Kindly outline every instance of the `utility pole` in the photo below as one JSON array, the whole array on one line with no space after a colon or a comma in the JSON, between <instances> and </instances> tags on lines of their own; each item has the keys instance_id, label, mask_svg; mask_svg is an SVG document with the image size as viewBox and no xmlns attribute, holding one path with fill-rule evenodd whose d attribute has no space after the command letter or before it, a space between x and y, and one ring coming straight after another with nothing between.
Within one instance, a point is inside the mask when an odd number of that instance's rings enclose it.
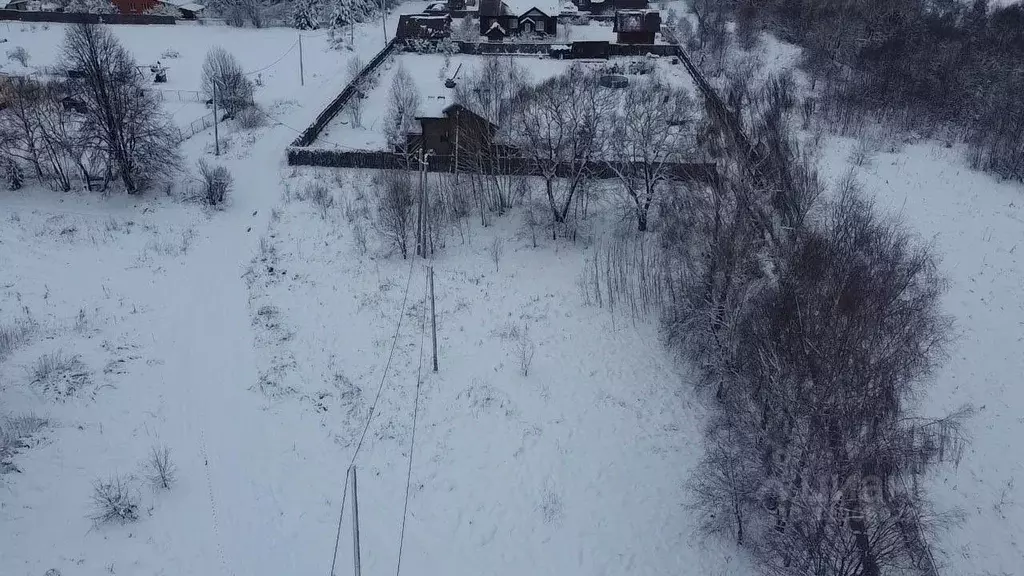
<instances>
[{"instance_id":1,"label":"utility pole","mask_svg":"<svg viewBox=\"0 0 1024 576\"><path fill-rule=\"evenodd\" d=\"M356 468L353 464L350 468L352 484L353 500L352 517L353 521L354 571L354 576L361 576L360 548L359 539L358 510L357 485Z\"/></svg>"},{"instance_id":2,"label":"utility pole","mask_svg":"<svg viewBox=\"0 0 1024 576\"><path fill-rule=\"evenodd\" d=\"M213 109L214 121L215 143L215 156L219 156L219 145L218 122L218 108L217 81L211 78L212 82L211 82L213 89Z\"/></svg>"},{"instance_id":3,"label":"utility pole","mask_svg":"<svg viewBox=\"0 0 1024 576\"><path fill-rule=\"evenodd\" d=\"M300 85L304 87L304 74L303 55L302 40L302 36L301 31L298 36L298 40L300 72Z\"/></svg>"},{"instance_id":4,"label":"utility pole","mask_svg":"<svg viewBox=\"0 0 1024 576\"><path fill-rule=\"evenodd\" d=\"M432 342L433 346L433 372L438 373L437 343L436 320L434 285L434 273L433 266L429 266L429 286L431 309Z\"/></svg>"},{"instance_id":5,"label":"utility pole","mask_svg":"<svg viewBox=\"0 0 1024 576\"><path fill-rule=\"evenodd\" d=\"M419 160L420 164L419 193L416 228L416 256L423 256L422 236L423 220L423 200L424 178L424 153L421 143L420 156Z\"/></svg>"}]
</instances>

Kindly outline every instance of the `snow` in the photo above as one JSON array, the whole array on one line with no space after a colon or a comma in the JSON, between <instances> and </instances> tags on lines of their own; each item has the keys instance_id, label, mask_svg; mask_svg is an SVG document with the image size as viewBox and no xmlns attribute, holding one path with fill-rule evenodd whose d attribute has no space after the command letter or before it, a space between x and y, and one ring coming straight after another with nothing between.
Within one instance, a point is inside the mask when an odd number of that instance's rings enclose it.
<instances>
[{"instance_id":1,"label":"snow","mask_svg":"<svg viewBox=\"0 0 1024 576\"><path fill-rule=\"evenodd\" d=\"M376 83L363 100L363 114L361 127L352 126L346 113L339 114L328 126L313 145L317 147L330 147L359 150L383 150L388 147L382 125L386 116L388 98L394 76L401 65L409 72L421 97L420 107L416 115L422 117L439 117L442 109L454 102L455 88L446 88L443 82L461 67L456 80L470 76L486 57L460 54L449 56L447 68L445 55L402 53L394 56L382 65L377 74ZM542 58L532 55L515 56L521 60L529 79L535 83L560 74L571 65L571 61Z\"/></svg>"},{"instance_id":2,"label":"snow","mask_svg":"<svg viewBox=\"0 0 1024 576\"><path fill-rule=\"evenodd\" d=\"M931 243L941 258L941 270L951 282L942 305L955 320L958 337L949 356L915 409L923 416L939 416L970 403L977 411L968 423L972 442L958 468L940 467L926 482L927 495L940 512L960 511L963 519L929 541L944 574L1016 574L1024 564L1024 550L1018 536L1024 532L1024 488L1014 480L1024 474L1024 446L1015 440L1024 436L1024 397L1016 383L1024 372L1024 303L1019 292L1024 283L1024 264L1019 253L1024 235L1024 203L1021 183L1009 182L969 169L963 149L940 142L910 138L894 141L883 126L868 126L867 138L876 140L880 149L866 166L858 168L858 179L884 213L901 218L922 239ZM751 53L765 64L753 81L761 81L770 73L796 69L802 50L764 33ZM849 159L856 140L825 133L819 165L824 176L835 182L851 168ZM806 77L797 70L795 76L803 91L810 89Z\"/></svg>"},{"instance_id":3,"label":"snow","mask_svg":"<svg viewBox=\"0 0 1024 576\"><path fill-rule=\"evenodd\" d=\"M200 158L229 167L237 182L225 208L210 212L155 191L141 197L53 192L37 186L0 194L0 324L29 315L39 325L31 340L0 361L0 415L33 413L49 418L49 427L14 458L22 472L0 476L0 574L41 575L53 567L68 575L135 574L326 574L331 564L345 473L380 380L399 318L396 353L358 458L362 562L366 574L390 573L396 567L423 329L425 262L388 254L367 222L368 250L359 247L356 207L375 191L372 172L288 168L282 151L343 87L348 53L330 50L322 31L304 36L305 87L297 82L295 30L187 26L117 26L114 31L143 65L160 59L171 67L167 89L198 90L198 69L208 47L222 43L251 71L266 66L256 98L274 121L252 133L225 126L226 153L213 157L209 129L182 145L190 167ZM614 208L574 242L541 237L535 249L517 209L482 228L475 217L450 234L434 261L440 372L423 369L402 568L415 574L569 574L750 574L750 564L731 544L697 538L685 483L701 448L702 411L684 372L660 346L654 319L633 320L582 304L577 282L593 243L616 230ZM920 409L929 416L971 401L980 411L973 421L974 443L961 466L932 477L929 489L942 508L962 506L966 520L933 542L947 573L1017 573L1024 560L1017 535L1024 533L1024 490L1014 483L1024 468L1024 397L1014 385L1023 371L1024 269L1017 251L1024 235L1021 187L966 169L957 150L924 140L879 153L859 176L885 210L900 215L944 254L943 268L952 281L946 302L962 336ZM92 481L116 474L134 475L142 519L131 525L93 527L87 518ZM60 402L30 384L29 370L38 357L58 350L82 357L92 383ZM385 69L366 102L365 124L379 123L396 61L406 66L424 95L442 95L444 56L402 54ZM33 66L53 65L59 50L61 27L13 27L5 36L30 50ZM168 445L180 479L170 491L156 491L143 481L143 463L154 443ZM847 170L852 140L826 136L821 157L822 172L833 179ZM312 178L326 182L337 201L325 218L298 195ZM379 131L335 123L328 138L346 146L378 145ZM520 371L511 326L526 327L537 350L528 376ZM384 45L378 22L357 29L355 51L366 61ZM558 73L571 62L523 57L535 81ZM342 520L339 573L351 564L350 506ZM795 52L767 40L765 61L784 68ZM655 61L673 82L688 82L681 67ZM453 55L450 70L465 62L461 78L480 58ZM496 238L506 247L496 266L488 253ZM168 47L182 52L175 62L160 57ZM175 192L194 185L184 177Z\"/></svg>"},{"instance_id":4,"label":"snow","mask_svg":"<svg viewBox=\"0 0 1024 576\"><path fill-rule=\"evenodd\" d=\"M952 282L943 303L946 311L954 317L959 335L951 354L920 406L921 413L935 417L969 402L978 410L969 422L972 441L958 469L941 468L928 485L929 495L942 511L960 508L964 519L931 544L950 574L1016 574L1024 563L1024 550L1018 536L1024 532L1024 488L1014 481L1024 473L1024 447L1016 440L1024 436L1024 398L1016 382L1024 372L1024 302L1019 295L1024 282L1024 263L1020 253L1024 230L1024 205L1019 184L1003 182L965 167L961 151L927 141L904 146L895 153L881 152L858 176L883 210L900 217L923 238L930 241L942 258L942 270ZM846 160L855 143L850 139L828 138L821 164L835 178L850 166Z\"/></svg>"},{"instance_id":5,"label":"snow","mask_svg":"<svg viewBox=\"0 0 1024 576\"><path fill-rule=\"evenodd\" d=\"M283 149L343 86L344 56L307 42L306 86L297 85L290 65L269 68L257 97L275 121L251 133L224 127L225 153L213 157L208 130L182 145L190 167L200 158L229 167L237 181L225 208L211 212L156 191L140 197L77 192L58 194L36 186L0 195L0 323L30 315L39 326L30 341L0 361L0 404L4 414L34 413L49 418L49 427L14 458L22 473L0 476L0 574L163 574L324 574L331 564L345 472L385 362L409 271L414 274L396 355L359 458L362 558L366 574L394 570L405 483L423 297L423 263L355 249L353 227L341 208L359 192L370 194L369 174L342 170L321 172L338 201L326 220L295 196L314 173L285 167ZM482 565L501 576L526 573L671 573L683 565L703 573L745 574L746 565L720 548L695 541L685 505L685 473L697 452L700 421L682 374L657 344L656 323L617 318L581 303L576 283L587 248L562 240L528 248L515 213L484 229L472 222L465 245L454 239L435 263L442 372L424 375L402 567L408 573L476 574ZM115 28L143 63L171 45L183 53L176 68L196 70L207 45L223 42L251 67L266 65L286 51L292 30L239 31L223 28ZM92 481L126 474L141 503L138 523L93 527L87 518ZM60 402L31 385L28 370L38 357L57 350L81 357L92 382ZM169 446L179 479L169 492L151 488L145 480L144 460L153 444ZM529 377L520 376L507 333L508 322L527 323L538 348ZM60 36L52 29L20 36L41 64ZM367 60L381 45L376 23L358 30L358 53ZM418 77L436 78L436 56L408 61ZM494 236L509 245L497 271L485 252ZM349 507L342 526L339 566L349 566ZM538 59L533 75L556 73L559 65ZM196 86L171 72L182 90ZM173 189L178 194L193 185L185 178Z\"/></svg>"}]
</instances>

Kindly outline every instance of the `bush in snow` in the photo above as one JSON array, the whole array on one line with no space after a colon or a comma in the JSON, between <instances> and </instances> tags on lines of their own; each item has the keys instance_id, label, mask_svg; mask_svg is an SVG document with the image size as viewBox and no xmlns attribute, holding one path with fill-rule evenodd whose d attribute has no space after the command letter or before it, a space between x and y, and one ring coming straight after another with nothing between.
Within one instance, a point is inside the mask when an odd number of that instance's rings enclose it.
<instances>
[{"instance_id":1,"label":"bush in snow","mask_svg":"<svg viewBox=\"0 0 1024 576\"><path fill-rule=\"evenodd\" d=\"M500 237L495 237L489 247L489 254L493 262L494 262L496 271L498 271L498 266L501 258L504 252L504 240Z\"/></svg>"},{"instance_id":2,"label":"bush in snow","mask_svg":"<svg viewBox=\"0 0 1024 576\"><path fill-rule=\"evenodd\" d=\"M61 400L71 396L91 382L89 371L78 355L67 357L59 351L51 353L42 355L30 369L31 383L42 388L44 392L52 395Z\"/></svg>"},{"instance_id":3,"label":"bush in snow","mask_svg":"<svg viewBox=\"0 0 1024 576\"><path fill-rule=\"evenodd\" d=\"M253 105L242 109L237 113L235 118L238 127L244 130L250 130L264 126L266 123L266 115L262 109L255 105Z\"/></svg>"},{"instance_id":4,"label":"bush in snow","mask_svg":"<svg viewBox=\"0 0 1024 576\"><path fill-rule=\"evenodd\" d=\"M136 490L131 487L129 479L122 476L115 476L105 481L101 480L95 481L92 498L93 510L89 517L97 525L115 522L123 524L138 520L139 497Z\"/></svg>"},{"instance_id":5,"label":"bush in snow","mask_svg":"<svg viewBox=\"0 0 1024 576\"><path fill-rule=\"evenodd\" d=\"M176 467L170 459L170 451L168 447L164 446L153 446L151 450L148 466L148 478L155 487L163 489L170 489L176 479L176 475L177 471Z\"/></svg>"},{"instance_id":6,"label":"bush in snow","mask_svg":"<svg viewBox=\"0 0 1024 576\"><path fill-rule=\"evenodd\" d=\"M212 98L216 94L217 102L226 113L228 117L232 117L239 111L251 105L254 89L253 83L246 75L240 64L234 56L222 47L217 46L211 49L206 55L202 69L201 90L207 97Z\"/></svg>"},{"instance_id":7,"label":"bush in snow","mask_svg":"<svg viewBox=\"0 0 1024 576\"><path fill-rule=\"evenodd\" d=\"M413 201L414 196L412 182L408 172L404 171L388 171L383 173L383 177L378 180L378 193L376 197L376 216L374 224L377 230L392 247L400 252L404 260L408 255L408 245L412 227Z\"/></svg>"},{"instance_id":8,"label":"bush in snow","mask_svg":"<svg viewBox=\"0 0 1024 576\"><path fill-rule=\"evenodd\" d=\"M204 202L210 206L216 206L222 203L232 188L233 184L233 179L228 169L223 166L209 164L201 158L198 163L199 174L202 182L202 188L201 197Z\"/></svg>"},{"instance_id":9,"label":"bush in snow","mask_svg":"<svg viewBox=\"0 0 1024 576\"><path fill-rule=\"evenodd\" d=\"M306 184L302 192L302 199L309 200L317 209L321 217L326 219L328 212L334 205L335 199L325 183L319 180L313 180Z\"/></svg>"},{"instance_id":10,"label":"bush in snow","mask_svg":"<svg viewBox=\"0 0 1024 576\"><path fill-rule=\"evenodd\" d=\"M516 354L519 361L521 376L528 377L536 347L529 333L528 326L524 325L523 329L519 333L516 339Z\"/></svg>"},{"instance_id":11,"label":"bush in snow","mask_svg":"<svg viewBox=\"0 0 1024 576\"><path fill-rule=\"evenodd\" d=\"M18 472L19 470L12 461L13 456L19 451L28 447L26 440L33 435L39 432L47 423L44 419L31 415L17 416L0 419L0 474L10 472Z\"/></svg>"},{"instance_id":12,"label":"bush in snow","mask_svg":"<svg viewBox=\"0 0 1024 576\"><path fill-rule=\"evenodd\" d=\"M0 361L3 361L16 348L26 341L36 326L30 319L23 319L17 320L9 324L0 324Z\"/></svg>"},{"instance_id":13,"label":"bush in snow","mask_svg":"<svg viewBox=\"0 0 1024 576\"><path fill-rule=\"evenodd\" d=\"M30 57L28 51L23 47L19 46L7 51L7 55L8 59L18 62L24 67L28 67L28 62Z\"/></svg>"},{"instance_id":14,"label":"bush in snow","mask_svg":"<svg viewBox=\"0 0 1024 576\"><path fill-rule=\"evenodd\" d=\"M20 167L17 162L12 159L7 161L5 172L8 189L14 191L22 188L24 181L24 176Z\"/></svg>"}]
</instances>

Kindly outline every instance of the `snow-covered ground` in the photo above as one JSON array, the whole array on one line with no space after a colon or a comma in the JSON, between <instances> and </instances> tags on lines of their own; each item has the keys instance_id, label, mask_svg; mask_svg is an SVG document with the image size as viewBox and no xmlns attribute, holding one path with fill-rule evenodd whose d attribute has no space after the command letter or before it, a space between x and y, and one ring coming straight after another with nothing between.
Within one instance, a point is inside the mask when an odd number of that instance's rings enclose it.
<instances>
[{"instance_id":1,"label":"snow-covered ground","mask_svg":"<svg viewBox=\"0 0 1024 576\"><path fill-rule=\"evenodd\" d=\"M352 126L349 115L343 112L332 121L318 138L314 146L347 148L363 150L386 150L387 143L382 124L386 116L389 96L395 74L402 66L408 71L416 86L421 98L418 114L437 113L445 106L454 102L454 89L445 88L444 81L458 72L457 79L470 76L484 61L485 56L455 55L448 57L437 54L400 53L392 57L378 69L373 86L364 99L361 126ZM543 58L533 55L512 56L519 62L530 81L537 82L559 75L571 65L572 61Z\"/></svg>"},{"instance_id":2,"label":"snow-covered ground","mask_svg":"<svg viewBox=\"0 0 1024 576\"><path fill-rule=\"evenodd\" d=\"M944 300L945 310L954 317L959 335L944 366L938 372L916 409L923 416L939 416L970 403L977 411L968 423L972 441L958 469L941 467L928 483L928 494L940 512L961 511L962 521L941 532L932 545L943 574L1019 574L1024 563L1024 484L1015 480L1024 476L1024 446L1016 440L1024 436L1024 393L1019 392L1018 381L1024 373L1024 301L1019 294L1024 283L1024 186L969 169L961 149L937 141L894 138L884 127L868 126L866 138L878 141L864 166L853 166L850 156L858 141L824 132L818 168L833 183L851 169L856 169L858 179L884 212L900 218L925 241L931 243L951 284ZM801 49L764 34L750 53L764 64L755 80L786 69L795 70ZM806 89L808 84L796 70L797 81Z\"/></svg>"},{"instance_id":3,"label":"snow-covered ground","mask_svg":"<svg viewBox=\"0 0 1024 576\"><path fill-rule=\"evenodd\" d=\"M142 197L59 194L34 186L0 195L0 326L27 321L33 329L0 363L0 415L37 414L49 423L10 460L19 470L0 477L0 574L169 574L324 574L331 564L345 472L379 385L396 322L403 317L395 354L357 463L363 564L367 574L396 568L422 328L424 263L384 255L371 236L369 252L359 251L345 208L357 190L370 195L369 175L341 170L323 175L337 203L324 218L297 197L312 174L285 167L283 149L343 86L347 54L305 46L307 83L300 88L288 68L268 67L258 99L275 121L255 131L226 130L224 154L213 158L208 130L183 144L189 167L200 158L227 166L235 176L235 188L223 210L207 211L154 191ZM688 385L657 344L655 327L582 306L576 282L587 248L563 241L528 244L513 213L486 229L470 223L464 243L453 237L435 263L441 372L423 379L402 568L407 573L478 573L663 574L690 568L698 573L745 574L744 565L727 552L699 543L685 507L685 481L699 441L700 411L690 402ZM222 42L250 67L266 66L285 53L294 31L121 27L114 30L143 63L170 45L182 52L179 68L198 70L206 46ZM123 477L141 504L135 524L94 526L89 519L93 482ZM155 489L145 478L149 450L158 444L170 448L178 479L170 491ZM519 370L513 327L529 334L537 350L528 376ZM20 39L41 60L59 39L52 28ZM358 52L365 61L383 45L378 26L358 30ZM66 361L41 382L33 382L39 358L57 353ZM339 566L349 566L349 508L344 519ZM487 253L495 238L504 238L505 250L496 270Z\"/></svg>"}]
</instances>

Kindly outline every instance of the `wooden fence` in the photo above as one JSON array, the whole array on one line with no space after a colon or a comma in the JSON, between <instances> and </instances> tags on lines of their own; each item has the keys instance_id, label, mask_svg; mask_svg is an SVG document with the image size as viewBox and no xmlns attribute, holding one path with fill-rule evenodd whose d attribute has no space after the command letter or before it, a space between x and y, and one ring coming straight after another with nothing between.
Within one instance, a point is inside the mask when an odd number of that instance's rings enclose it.
<instances>
[{"instance_id":1,"label":"wooden fence","mask_svg":"<svg viewBox=\"0 0 1024 576\"><path fill-rule=\"evenodd\" d=\"M9 10L0 10L0 20L31 22L76 23L105 24L170 25L174 25L176 21L175 17L167 16L144 15L110 14L69 13Z\"/></svg>"},{"instance_id":2,"label":"wooden fence","mask_svg":"<svg viewBox=\"0 0 1024 576\"><path fill-rule=\"evenodd\" d=\"M288 164L292 166L308 166L377 169L418 169L420 165L418 160L396 152L380 151L353 151L293 146L287 149ZM714 163L672 163L665 166L666 177L678 181L712 183L718 178ZM619 172L640 170L640 162L604 161L588 161L583 168L593 179L615 179ZM502 174L519 174L533 176L543 176L542 170L527 157L505 157L499 162L494 162L492 168ZM427 171L434 173L451 173L455 171L455 160L454 156L432 155L427 158ZM569 177L581 166L566 163L556 167L555 173L556 177Z\"/></svg>"},{"instance_id":3,"label":"wooden fence","mask_svg":"<svg viewBox=\"0 0 1024 576\"><path fill-rule=\"evenodd\" d=\"M359 73L344 89L317 117L312 124L297 137L292 146L302 147L311 145L326 127L328 123L332 120L341 112L345 105L357 92L356 87L379 67L396 49L401 41L394 37Z\"/></svg>"}]
</instances>

